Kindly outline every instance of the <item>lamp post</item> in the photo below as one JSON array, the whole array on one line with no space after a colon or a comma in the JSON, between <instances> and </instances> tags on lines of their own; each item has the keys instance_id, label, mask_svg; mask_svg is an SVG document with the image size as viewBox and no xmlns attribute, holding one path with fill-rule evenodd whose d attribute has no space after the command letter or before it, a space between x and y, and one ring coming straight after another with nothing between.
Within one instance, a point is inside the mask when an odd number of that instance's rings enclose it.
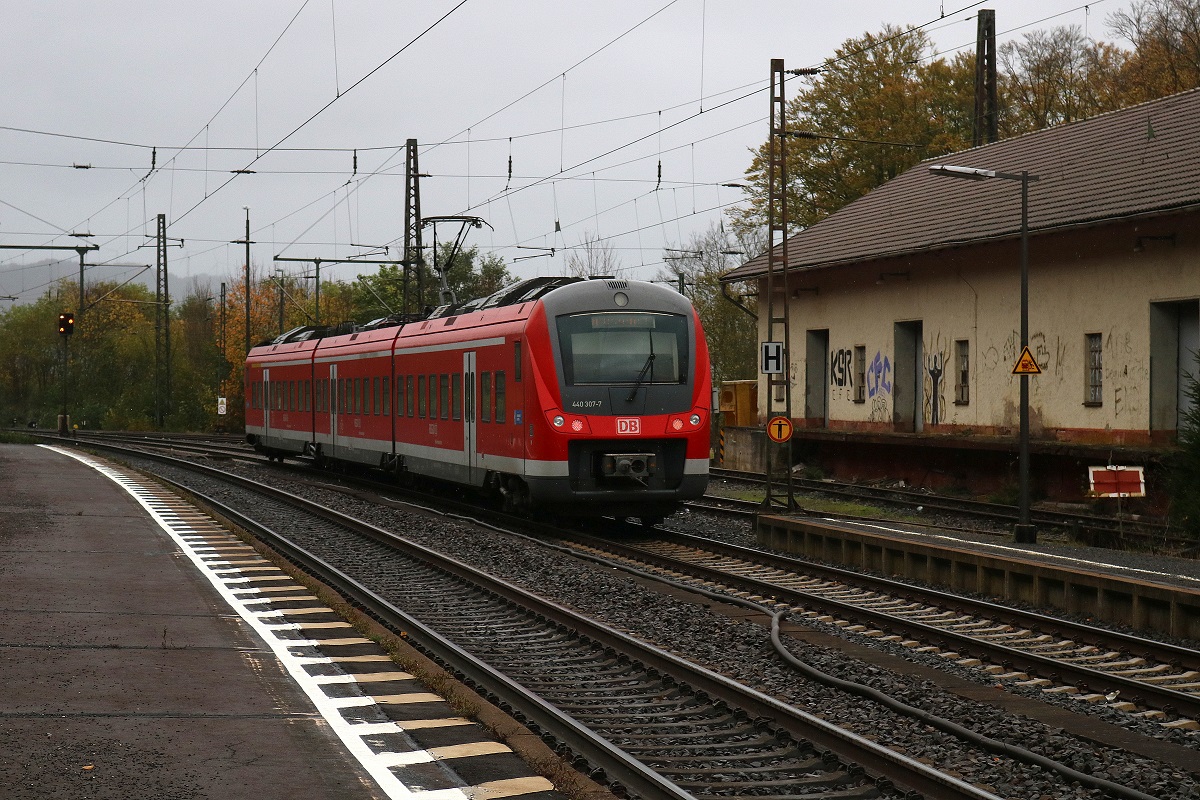
<instances>
[{"instance_id":1,"label":"lamp post","mask_svg":"<svg viewBox=\"0 0 1200 800\"><path fill-rule=\"evenodd\" d=\"M1020 338L1023 354L1028 345L1028 189L1030 182L1039 178L1025 170L1019 173L1009 173L992 170L948 165L934 165L929 167L931 174L973 180L984 180L994 178L1017 181L1021 184L1020 255ZM1037 531L1030 518L1029 390L1027 373L1021 372L1020 377L1019 424L1019 517L1014 529L1014 541L1021 543L1037 543Z\"/></svg>"}]
</instances>

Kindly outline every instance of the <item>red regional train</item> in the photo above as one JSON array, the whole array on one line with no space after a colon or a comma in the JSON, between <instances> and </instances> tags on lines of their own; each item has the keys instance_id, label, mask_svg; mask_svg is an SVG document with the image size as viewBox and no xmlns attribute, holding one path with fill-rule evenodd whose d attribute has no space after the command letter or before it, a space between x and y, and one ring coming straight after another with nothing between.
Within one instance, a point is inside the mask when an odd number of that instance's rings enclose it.
<instances>
[{"instance_id":1,"label":"red regional train","mask_svg":"<svg viewBox=\"0 0 1200 800\"><path fill-rule=\"evenodd\" d=\"M277 459L305 454L320 462L349 462L471 486L497 495L510 510L547 509L575 514L636 518L655 525L687 500L701 496L708 485L712 375L701 322L685 296L645 281L563 278L528 279L480 300L438 310L418 321L383 320L346 334L323 328L300 328L251 349L245 365L246 439L259 451Z\"/></svg>"}]
</instances>

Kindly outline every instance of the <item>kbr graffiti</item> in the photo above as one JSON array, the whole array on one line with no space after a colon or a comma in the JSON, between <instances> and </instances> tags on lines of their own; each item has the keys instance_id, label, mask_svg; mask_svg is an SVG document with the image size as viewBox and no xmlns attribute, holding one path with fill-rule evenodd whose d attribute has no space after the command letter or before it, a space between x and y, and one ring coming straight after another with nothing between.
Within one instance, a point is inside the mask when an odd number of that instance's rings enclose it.
<instances>
[{"instance_id":1,"label":"kbr graffiti","mask_svg":"<svg viewBox=\"0 0 1200 800\"><path fill-rule=\"evenodd\" d=\"M853 385L852 370L852 351L848 349L840 349L831 352L830 383L835 386L844 387Z\"/></svg>"}]
</instances>

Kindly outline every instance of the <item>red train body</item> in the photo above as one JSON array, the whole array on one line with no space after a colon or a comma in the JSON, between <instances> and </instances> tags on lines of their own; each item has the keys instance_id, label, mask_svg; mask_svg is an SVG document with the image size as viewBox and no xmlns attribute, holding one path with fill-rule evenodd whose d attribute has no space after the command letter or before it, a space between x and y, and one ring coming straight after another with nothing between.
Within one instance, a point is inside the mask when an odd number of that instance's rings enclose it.
<instances>
[{"instance_id":1,"label":"red train body","mask_svg":"<svg viewBox=\"0 0 1200 800\"><path fill-rule=\"evenodd\" d=\"M542 507L582 515L635 516L652 523L668 515L683 501L702 495L707 485L711 410L710 366L702 326L690 303L676 292L648 283L602 279L541 278L523 282L487 298L422 320L333 335L323 329L300 329L251 349L245 368L247 440L262 452L279 457L308 454L320 461L353 462L495 491L509 508Z\"/></svg>"}]
</instances>

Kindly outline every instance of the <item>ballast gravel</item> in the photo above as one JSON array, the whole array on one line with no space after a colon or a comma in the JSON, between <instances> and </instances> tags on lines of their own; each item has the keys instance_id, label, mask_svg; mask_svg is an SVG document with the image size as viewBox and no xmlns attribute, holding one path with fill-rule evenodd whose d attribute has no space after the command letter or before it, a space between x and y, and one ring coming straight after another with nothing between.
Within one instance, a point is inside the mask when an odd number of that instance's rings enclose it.
<instances>
[{"instance_id":1,"label":"ballast gravel","mask_svg":"<svg viewBox=\"0 0 1200 800\"><path fill-rule=\"evenodd\" d=\"M625 572L566 557L543 546L459 520L377 505L308 483L299 488L295 477L233 461L228 470L289 490L474 565L673 652L866 737L892 742L894 748L1010 800L1038 800L1106 797L1102 792L1066 782L1061 776L969 747L956 739L863 700L801 677L774 654L767 629L750 622L733 620L704 607L660 594L632 580ZM1129 715L1065 699L1055 700L1077 712L1095 714L1108 721L1197 750L1197 771L1183 772L1125 751L1101 747L1041 724L946 692L932 682L916 680L847 658L844 653L790 641L792 655L836 677L869 685L910 705L1088 773L1164 800L1194 800L1200 796L1200 736L1167 730L1154 723L1131 722ZM303 547L342 566L367 583L387 584L386 565L349 535L330 537L324 527L306 525L289 513L217 481L148 463L139 466L178 481L259 518ZM749 526L705 514L683 512L670 519L665 526L756 548ZM899 657L920 661L978 683L989 683L987 675L891 644L875 642ZM837 636L850 636L838 627L791 619Z\"/></svg>"}]
</instances>

